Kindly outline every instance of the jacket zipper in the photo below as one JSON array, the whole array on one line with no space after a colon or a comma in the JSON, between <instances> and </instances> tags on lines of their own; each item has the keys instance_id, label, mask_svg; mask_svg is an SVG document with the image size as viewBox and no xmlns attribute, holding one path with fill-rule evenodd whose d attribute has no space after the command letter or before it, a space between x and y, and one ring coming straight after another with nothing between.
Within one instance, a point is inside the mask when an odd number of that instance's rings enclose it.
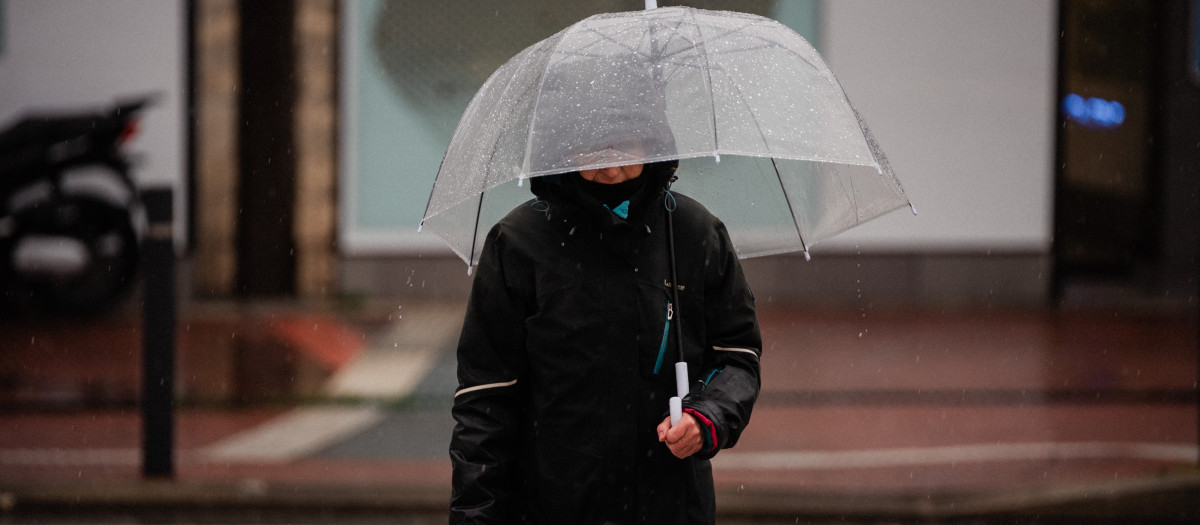
<instances>
[{"instance_id":1,"label":"jacket zipper","mask_svg":"<svg viewBox=\"0 0 1200 525\"><path fill-rule=\"evenodd\" d=\"M664 327L661 342L653 372L657 376L661 369L668 344L671 321L673 317L673 304L668 300L666 311Z\"/></svg>"},{"instance_id":2,"label":"jacket zipper","mask_svg":"<svg viewBox=\"0 0 1200 525\"><path fill-rule=\"evenodd\" d=\"M710 372L706 379L700 381L700 391L704 391L714 378L724 371L723 367L722 369L715 369Z\"/></svg>"}]
</instances>

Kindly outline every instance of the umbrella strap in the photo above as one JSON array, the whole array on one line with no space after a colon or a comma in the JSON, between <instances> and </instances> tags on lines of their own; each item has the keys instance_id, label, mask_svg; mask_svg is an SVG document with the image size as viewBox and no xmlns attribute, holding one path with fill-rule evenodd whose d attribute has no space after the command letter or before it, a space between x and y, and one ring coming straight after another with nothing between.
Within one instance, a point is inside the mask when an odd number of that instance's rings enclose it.
<instances>
[{"instance_id":1,"label":"umbrella strap","mask_svg":"<svg viewBox=\"0 0 1200 525\"><path fill-rule=\"evenodd\" d=\"M682 309L678 294L679 286L677 272L673 223L673 213L677 207L677 203L669 188L664 191L664 207L666 212L668 254L669 258L671 283L670 284L670 291L675 312L673 325L676 338L678 358L678 362L685 362L682 333Z\"/></svg>"}]
</instances>

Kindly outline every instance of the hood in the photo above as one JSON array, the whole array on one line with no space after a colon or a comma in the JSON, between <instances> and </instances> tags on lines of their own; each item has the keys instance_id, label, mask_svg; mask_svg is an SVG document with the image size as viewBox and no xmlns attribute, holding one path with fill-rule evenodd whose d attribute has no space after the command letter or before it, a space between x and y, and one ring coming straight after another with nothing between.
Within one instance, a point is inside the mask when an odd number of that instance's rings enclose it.
<instances>
[{"instance_id":1,"label":"hood","mask_svg":"<svg viewBox=\"0 0 1200 525\"><path fill-rule=\"evenodd\" d=\"M586 193L579 171L569 173L541 176L530 179L532 192L537 198L553 202L570 201L576 204L591 205L598 203L598 199ZM644 195L656 195L660 190L668 189L679 163L678 159L646 164L638 180L643 182L630 200L644 200ZM635 207L635 203L631 201L631 207Z\"/></svg>"},{"instance_id":2,"label":"hood","mask_svg":"<svg viewBox=\"0 0 1200 525\"><path fill-rule=\"evenodd\" d=\"M546 217L559 224L566 235L576 235L581 233L596 234L616 253L633 263L630 248L634 232L651 233L663 219L662 194L670 186L678 161L673 160L645 165L638 179L643 182L639 185L630 187L629 203L626 218L621 217L602 204L599 198L588 191L587 184L578 172L537 177L531 180L531 188L534 194L548 205L545 211Z\"/></svg>"},{"instance_id":3,"label":"hood","mask_svg":"<svg viewBox=\"0 0 1200 525\"><path fill-rule=\"evenodd\" d=\"M630 221L644 221L645 206L651 202L656 202L656 197L669 187L678 164L677 160L646 164L642 173L638 178L643 183L629 188L632 193L628 196L629 204L629 220L620 218L603 205L600 199L587 190L587 183L578 172L542 176L531 179L531 190L536 197L549 203L551 207L549 212L564 211L569 215L579 216L589 223L598 226L602 232L628 227Z\"/></svg>"}]
</instances>

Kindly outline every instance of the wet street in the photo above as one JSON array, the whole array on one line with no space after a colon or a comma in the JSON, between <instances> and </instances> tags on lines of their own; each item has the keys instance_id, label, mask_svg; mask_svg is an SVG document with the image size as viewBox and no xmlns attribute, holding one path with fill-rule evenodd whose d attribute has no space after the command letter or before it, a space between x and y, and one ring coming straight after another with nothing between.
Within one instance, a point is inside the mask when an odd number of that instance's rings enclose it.
<instances>
[{"instance_id":1,"label":"wet street","mask_svg":"<svg viewBox=\"0 0 1200 525\"><path fill-rule=\"evenodd\" d=\"M713 462L722 523L986 523L1033 516L1076 516L1092 507L1120 517L1194 518L1171 505L1200 493L1195 393L1197 333L1194 318L1157 312L807 310L766 304L760 311L764 339L763 392L749 428L736 448L721 452ZM442 523L449 490L450 401L455 387L453 351L462 304L407 304L402 314L350 317L318 311L261 310L230 317L222 310L189 312L180 327L175 482L140 481L140 417L136 408L138 327L133 320L109 319L65 330L48 321L6 325L2 331L5 409L0 415L0 498L2 523ZM287 393L293 400L237 402L237 396L266 396ZM267 360L238 363L233 348ZM283 365L292 382L270 384Z\"/></svg>"}]
</instances>

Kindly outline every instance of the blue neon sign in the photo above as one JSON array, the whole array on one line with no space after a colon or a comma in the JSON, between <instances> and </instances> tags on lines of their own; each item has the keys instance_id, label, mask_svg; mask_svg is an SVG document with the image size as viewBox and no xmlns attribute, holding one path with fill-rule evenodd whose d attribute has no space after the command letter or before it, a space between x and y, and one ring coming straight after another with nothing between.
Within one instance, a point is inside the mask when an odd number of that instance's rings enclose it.
<instances>
[{"instance_id":1,"label":"blue neon sign","mask_svg":"<svg viewBox=\"0 0 1200 525\"><path fill-rule=\"evenodd\" d=\"M1119 127L1124 121L1126 117L1126 110L1120 102L1094 97L1085 98L1076 94L1067 94L1062 101L1062 110L1067 119L1089 128L1098 129L1113 129Z\"/></svg>"}]
</instances>

